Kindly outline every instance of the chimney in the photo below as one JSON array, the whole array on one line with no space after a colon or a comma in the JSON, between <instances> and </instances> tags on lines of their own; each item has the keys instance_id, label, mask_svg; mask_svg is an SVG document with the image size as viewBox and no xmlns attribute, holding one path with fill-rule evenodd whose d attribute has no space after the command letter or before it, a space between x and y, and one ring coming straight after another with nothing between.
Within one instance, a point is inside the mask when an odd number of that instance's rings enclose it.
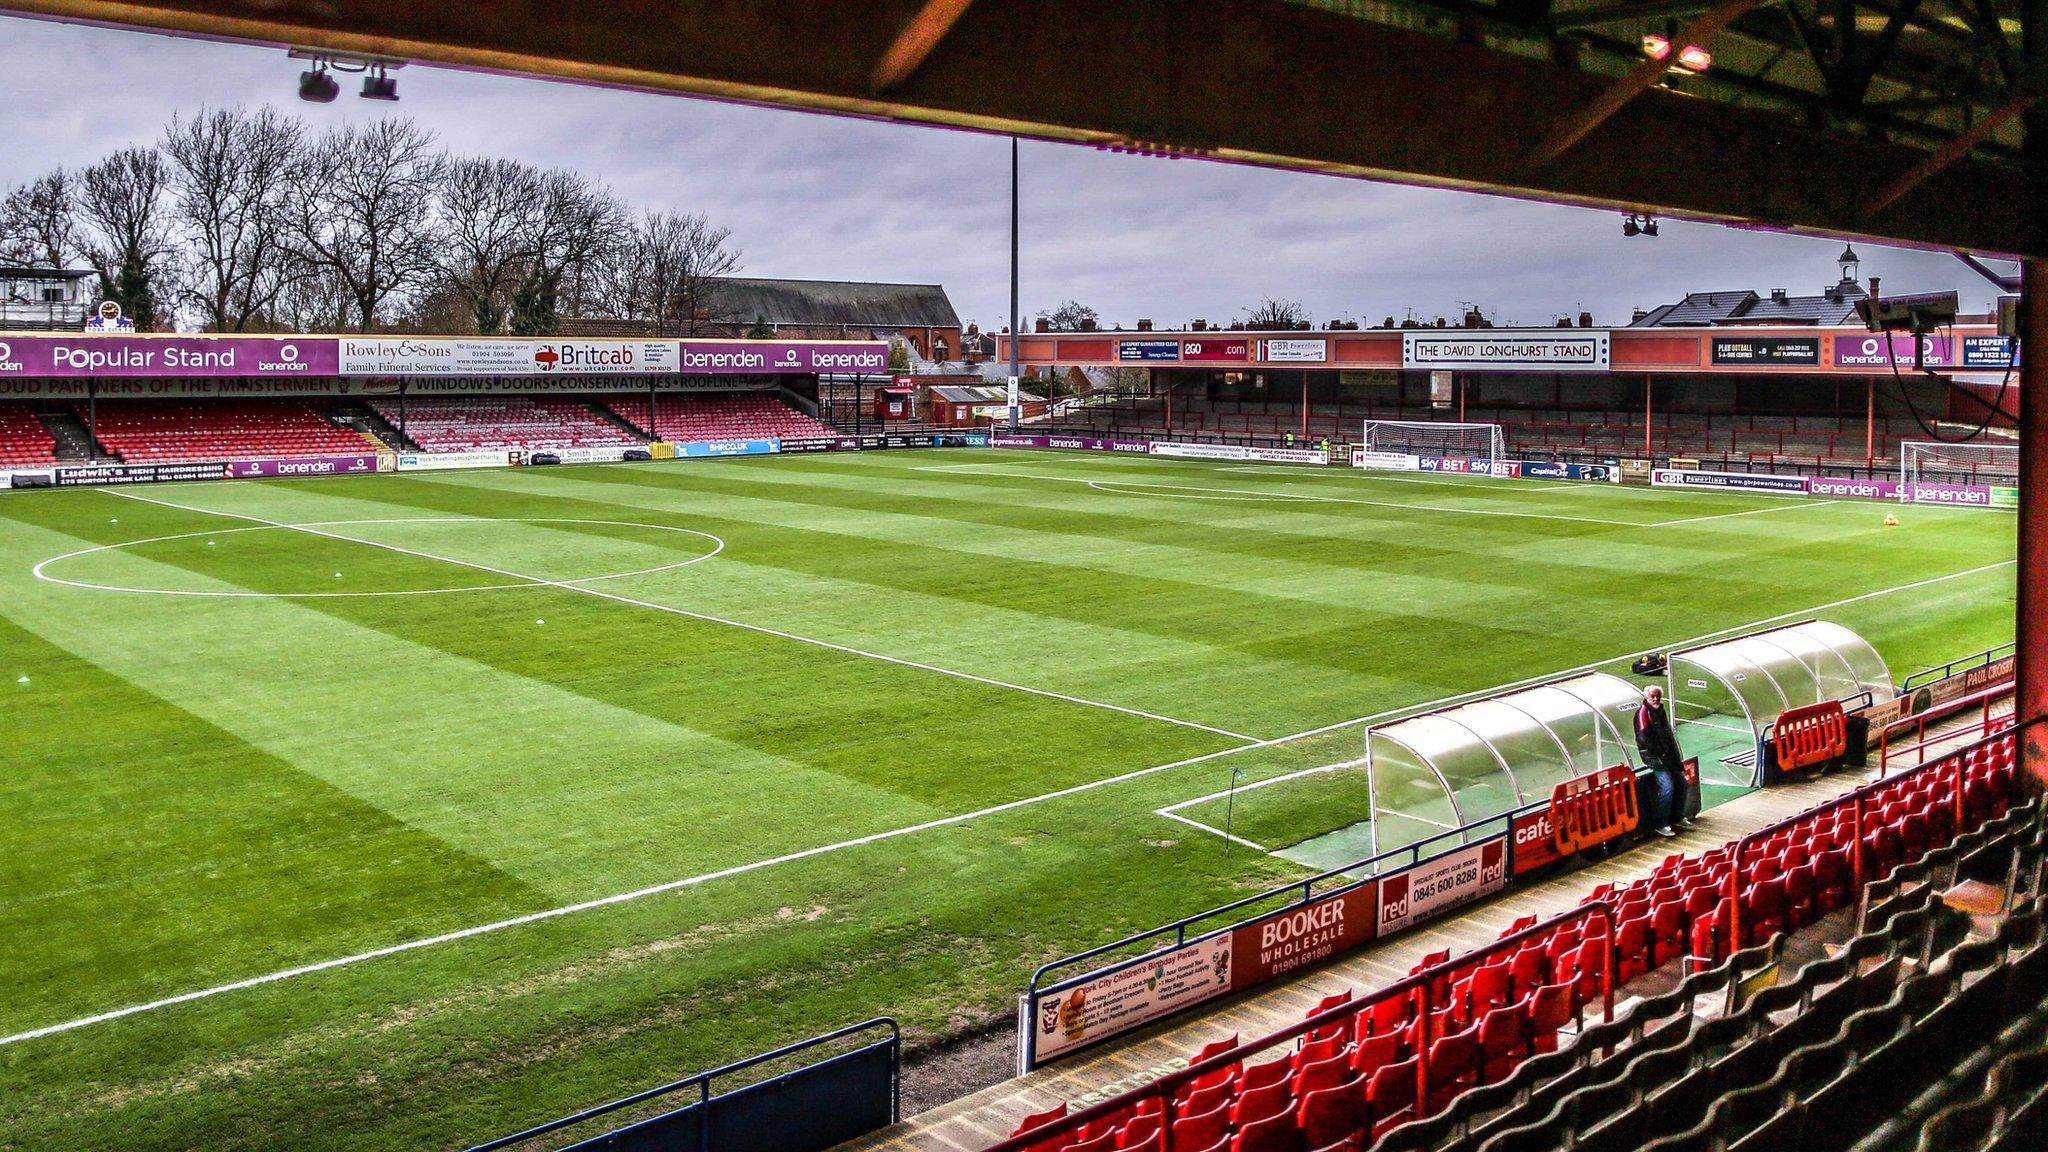
<instances>
[{"instance_id":1,"label":"chimney","mask_svg":"<svg viewBox=\"0 0 2048 1152\"><path fill-rule=\"evenodd\" d=\"M1580 311L1578 319L1578 325L1581 329L1594 327L1593 317L1590 311Z\"/></svg>"},{"instance_id":2,"label":"chimney","mask_svg":"<svg viewBox=\"0 0 2048 1152\"><path fill-rule=\"evenodd\" d=\"M1770 294L1772 301L1777 304L1782 305L1787 304L1789 296L1788 290L1784 288L1773 288Z\"/></svg>"},{"instance_id":3,"label":"chimney","mask_svg":"<svg viewBox=\"0 0 2048 1152\"><path fill-rule=\"evenodd\" d=\"M1207 330L1207 321L1204 319L1194 319L1190 325L1190 330L1200 332Z\"/></svg>"},{"instance_id":4,"label":"chimney","mask_svg":"<svg viewBox=\"0 0 2048 1152\"><path fill-rule=\"evenodd\" d=\"M1039 333L1045 333L1050 331L1050 323L1048 319L1044 317L1036 318L1034 326L1034 332Z\"/></svg>"},{"instance_id":5,"label":"chimney","mask_svg":"<svg viewBox=\"0 0 2048 1152\"><path fill-rule=\"evenodd\" d=\"M1096 320L1092 319L1083 319L1080 323L1080 330L1087 332L1092 332L1097 330L1098 324Z\"/></svg>"},{"instance_id":6,"label":"chimney","mask_svg":"<svg viewBox=\"0 0 2048 1152\"><path fill-rule=\"evenodd\" d=\"M1638 307L1632 310L1631 319L1630 323L1635 324L1639 323L1648 317L1648 312Z\"/></svg>"},{"instance_id":7,"label":"chimney","mask_svg":"<svg viewBox=\"0 0 2048 1152\"><path fill-rule=\"evenodd\" d=\"M1139 318L1136 323L1136 330L1143 332L1148 332L1153 330L1153 321L1148 318Z\"/></svg>"}]
</instances>

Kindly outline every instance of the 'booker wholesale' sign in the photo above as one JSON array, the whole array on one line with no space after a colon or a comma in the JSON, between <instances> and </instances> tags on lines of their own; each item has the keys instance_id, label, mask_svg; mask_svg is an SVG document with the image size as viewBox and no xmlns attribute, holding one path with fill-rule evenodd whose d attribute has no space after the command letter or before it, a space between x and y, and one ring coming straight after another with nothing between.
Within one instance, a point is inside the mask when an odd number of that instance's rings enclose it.
<instances>
[{"instance_id":1,"label":"'booker wholesale' sign","mask_svg":"<svg viewBox=\"0 0 2048 1152\"><path fill-rule=\"evenodd\" d=\"M1496 837L1428 860L1379 879L1377 934L1384 936L1409 927L1478 898L1502 890L1506 884L1506 836Z\"/></svg>"},{"instance_id":2,"label":"'booker wholesale' sign","mask_svg":"<svg viewBox=\"0 0 2048 1152\"><path fill-rule=\"evenodd\" d=\"M1251 360L1251 340L1247 337L1228 338L1218 336L1180 340L1181 359L1191 361L1225 361L1242 362Z\"/></svg>"},{"instance_id":3,"label":"'booker wholesale' sign","mask_svg":"<svg viewBox=\"0 0 2048 1152\"><path fill-rule=\"evenodd\" d=\"M1710 360L1715 365L1819 366L1820 361L1820 337L1730 337L1716 336L1711 338Z\"/></svg>"},{"instance_id":4,"label":"'booker wholesale' sign","mask_svg":"<svg viewBox=\"0 0 2048 1152\"><path fill-rule=\"evenodd\" d=\"M1325 338L1273 338L1262 341L1264 361L1275 363L1325 363L1328 358L1328 344Z\"/></svg>"},{"instance_id":5,"label":"'booker wholesale' sign","mask_svg":"<svg viewBox=\"0 0 2048 1152\"><path fill-rule=\"evenodd\" d=\"M470 339L341 337L339 371L345 375L418 376L455 375L506 376L675 374L677 370L677 345L675 341Z\"/></svg>"},{"instance_id":6,"label":"'booker wholesale' sign","mask_svg":"<svg viewBox=\"0 0 2048 1152\"><path fill-rule=\"evenodd\" d=\"M297 337L118 336L9 336L0 339L0 377L124 377L147 378L211 377L288 378L335 375L337 366L336 343L332 338Z\"/></svg>"},{"instance_id":7,"label":"'booker wholesale' sign","mask_svg":"<svg viewBox=\"0 0 2048 1152\"><path fill-rule=\"evenodd\" d=\"M1350 950L1376 938L1377 882L1368 881L1289 911L1242 925L1232 930L1233 972L1231 990L1240 990L1274 979Z\"/></svg>"},{"instance_id":8,"label":"'booker wholesale' sign","mask_svg":"<svg viewBox=\"0 0 2048 1152\"><path fill-rule=\"evenodd\" d=\"M1494 371L1607 371L1610 366L1611 335L1606 331L1567 329L1522 331L1446 329L1403 332L1403 368L1435 370L1440 369Z\"/></svg>"}]
</instances>

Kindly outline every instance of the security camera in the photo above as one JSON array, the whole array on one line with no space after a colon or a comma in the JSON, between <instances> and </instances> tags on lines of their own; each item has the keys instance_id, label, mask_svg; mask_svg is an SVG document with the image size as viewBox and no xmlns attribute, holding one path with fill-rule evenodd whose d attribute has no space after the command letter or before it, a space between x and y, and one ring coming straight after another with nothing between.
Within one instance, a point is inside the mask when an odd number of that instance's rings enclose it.
<instances>
[{"instance_id":1,"label":"security camera","mask_svg":"<svg viewBox=\"0 0 2048 1152\"><path fill-rule=\"evenodd\" d=\"M1868 329L1875 332L1904 330L1919 334L1953 322L1958 312L1959 298L1957 292L1939 292L1862 299L1857 302L1856 310Z\"/></svg>"}]
</instances>

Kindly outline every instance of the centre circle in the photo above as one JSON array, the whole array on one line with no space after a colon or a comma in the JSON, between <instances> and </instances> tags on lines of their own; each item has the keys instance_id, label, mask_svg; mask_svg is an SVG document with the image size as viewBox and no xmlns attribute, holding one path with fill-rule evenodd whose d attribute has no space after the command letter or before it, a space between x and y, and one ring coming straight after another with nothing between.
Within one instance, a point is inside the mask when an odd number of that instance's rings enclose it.
<instances>
[{"instance_id":1,"label":"centre circle","mask_svg":"<svg viewBox=\"0 0 2048 1152\"><path fill-rule=\"evenodd\" d=\"M46 582L93 591L212 598L303 599L414 596L480 592L539 587L578 587L586 584L671 571L707 560L722 552L726 541L711 533L674 526L631 521L553 517L408 517L404 518L343 520L282 524L263 523L205 531L173 534L84 548L42 560L31 569L33 576ZM241 590L205 590L128 586L71 579L51 573L50 568L84 556L182 540L205 538L210 540L239 533L300 531L326 539L405 554L462 567L502 574L507 582L464 586L375 591L268 592ZM635 528L693 536L712 543L709 551L683 560L629 570L565 579L528 576L499 567L319 530L354 526L408 524L459 524L482 525L507 523L581 525Z\"/></svg>"}]
</instances>

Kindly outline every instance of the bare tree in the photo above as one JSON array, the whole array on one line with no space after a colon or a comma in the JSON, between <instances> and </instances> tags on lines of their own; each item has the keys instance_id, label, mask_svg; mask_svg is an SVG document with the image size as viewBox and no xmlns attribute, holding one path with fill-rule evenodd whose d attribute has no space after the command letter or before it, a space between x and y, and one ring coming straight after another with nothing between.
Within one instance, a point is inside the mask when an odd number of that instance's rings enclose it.
<instances>
[{"instance_id":1,"label":"bare tree","mask_svg":"<svg viewBox=\"0 0 2048 1152\"><path fill-rule=\"evenodd\" d=\"M434 135L409 119L391 118L329 131L301 153L288 178L287 245L305 268L324 273L349 293L355 324L365 331L376 327L380 315L425 281L432 269L435 235L434 203L447 161L434 147Z\"/></svg>"},{"instance_id":2,"label":"bare tree","mask_svg":"<svg viewBox=\"0 0 2048 1152\"><path fill-rule=\"evenodd\" d=\"M0 203L0 260L33 266L63 268L80 255L73 179L61 168L11 190Z\"/></svg>"},{"instance_id":3,"label":"bare tree","mask_svg":"<svg viewBox=\"0 0 2048 1152\"><path fill-rule=\"evenodd\" d=\"M1299 301L1266 297L1254 308L1242 310L1246 312L1245 328L1255 330L1287 330L1301 327L1309 323L1309 317Z\"/></svg>"},{"instance_id":4,"label":"bare tree","mask_svg":"<svg viewBox=\"0 0 2048 1152\"><path fill-rule=\"evenodd\" d=\"M651 321L658 334L690 336L735 322L714 299L713 281L740 268L740 253L727 245L731 230L712 227L701 214L649 212L631 225L623 242L607 255L598 304L607 315Z\"/></svg>"},{"instance_id":5,"label":"bare tree","mask_svg":"<svg viewBox=\"0 0 2048 1152\"><path fill-rule=\"evenodd\" d=\"M459 158L448 163L440 202L443 242L436 246L436 263L441 281L467 304L477 331L492 336L502 331L509 307L509 297L530 258L535 214L540 193L540 174L529 166L509 159Z\"/></svg>"},{"instance_id":6,"label":"bare tree","mask_svg":"<svg viewBox=\"0 0 2048 1152\"><path fill-rule=\"evenodd\" d=\"M1099 323L1099 315L1095 309L1086 306L1073 299L1067 299L1051 312L1039 312L1038 317L1047 321L1048 330L1057 331L1078 331L1094 329Z\"/></svg>"},{"instance_id":7,"label":"bare tree","mask_svg":"<svg viewBox=\"0 0 2048 1152\"><path fill-rule=\"evenodd\" d=\"M166 206L170 170L156 148L128 147L81 172L77 193L78 214L83 224L84 253L100 279L102 297L118 301L139 329L155 325L158 298L167 297L175 286L174 247Z\"/></svg>"},{"instance_id":8,"label":"bare tree","mask_svg":"<svg viewBox=\"0 0 2048 1152\"><path fill-rule=\"evenodd\" d=\"M267 322L279 295L294 274L292 254L286 246L287 177L299 160L304 141L301 124L266 106L252 111L237 108L201 112L189 120L172 119L161 148L169 163L172 224L186 254L183 299L195 310L202 326L217 331L242 331Z\"/></svg>"}]
</instances>

